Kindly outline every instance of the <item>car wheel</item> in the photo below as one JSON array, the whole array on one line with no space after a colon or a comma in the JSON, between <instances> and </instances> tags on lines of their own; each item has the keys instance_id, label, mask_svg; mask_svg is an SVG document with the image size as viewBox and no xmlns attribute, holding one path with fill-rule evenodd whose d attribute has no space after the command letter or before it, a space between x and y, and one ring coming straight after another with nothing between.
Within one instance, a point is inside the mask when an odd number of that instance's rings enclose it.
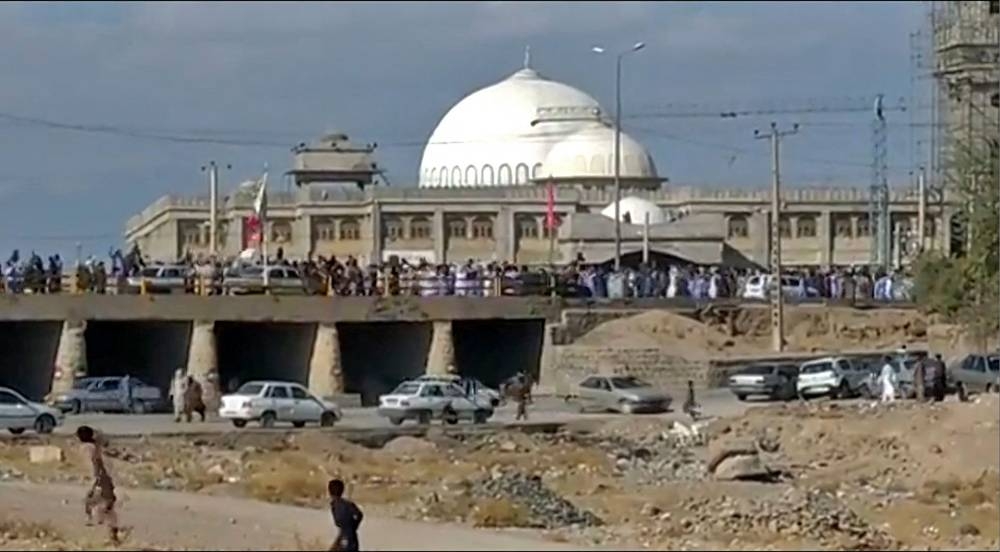
<instances>
[{"instance_id":1,"label":"car wheel","mask_svg":"<svg viewBox=\"0 0 1000 552\"><path fill-rule=\"evenodd\" d=\"M994 388L992 384L988 383L985 385L984 392L987 393L992 393L994 390Z\"/></svg>"},{"instance_id":2,"label":"car wheel","mask_svg":"<svg viewBox=\"0 0 1000 552\"><path fill-rule=\"evenodd\" d=\"M476 424L485 424L489 418L488 412L481 410L474 412L473 423Z\"/></svg>"},{"instance_id":3,"label":"car wheel","mask_svg":"<svg viewBox=\"0 0 1000 552\"><path fill-rule=\"evenodd\" d=\"M131 412L134 414L139 415L145 414L147 411L147 407L143 401L135 401L132 406Z\"/></svg>"},{"instance_id":4,"label":"car wheel","mask_svg":"<svg viewBox=\"0 0 1000 552\"><path fill-rule=\"evenodd\" d=\"M747 399L747 395L745 394L737 394L736 396L739 401L744 401Z\"/></svg>"},{"instance_id":5,"label":"car wheel","mask_svg":"<svg viewBox=\"0 0 1000 552\"><path fill-rule=\"evenodd\" d=\"M271 412L265 412L261 415L260 422L261 427L266 428L273 428L276 421L276 417L275 413Z\"/></svg>"},{"instance_id":6,"label":"car wheel","mask_svg":"<svg viewBox=\"0 0 1000 552\"><path fill-rule=\"evenodd\" d=\"M238 419L234 419L233 421L232 419L232 424L237 428L243 428L247 425L247 421L246 420Z\"/></svg>"},{"instance_id":7,"label":"car wheel","mask_svg":"<svg viewBox=\"0 0 1000 552\"><path fill-rule=\"evenodd\" d=\"M319 423L321 427L333 427L337 420L337 416L332 412L324 412L321 416Z\"/></svg>"},{"instance_id":8,"label":"car wheel","mask_svg":"<svg viewBox=\"0 0 1000 552\"><path fill-rule=\"evenodd\" d=\"M70 413L77 415L81 414L83 410L81 402L78 400L72 400L70 406Z\"/></svg>"},{"instance_id":9,"label":"car wheel","mask_svg":"<svg viewBox=\"0 0 1000 552\"><path fill-rule=\"evenodd\" d=\"M619 411L623 414L629 415L633 413L635 407L631 404L623 401L619 403Z\"/></svg>"},{"instance_id":10,"label":"car wheel","mask_svg":"<svg viewBox=\"0 0 1000 552\"><path fill-rule=\"evenodd\" d=\"M9 428L8 430L11 434L15 435L19 435L24 433L25 429L23 428Z\"/></svg>"},{"instance_id":11,"label":"car wheel","mask_svg":"<svg viewBox=\"0 0 1000 552\"><path fill-rule=\"evenodd\" d=\"M48 434L52 432L56 425L56 422L51 415L43 414L36 419L34 426L35 431L39 434Z\"/></svg>"},{"instance_id":12,"label":"car wheel","mask_svg":"<svg viewBox=\"0 0 1000 552\"><path fill-rule=\"evenodd\" d=\"M860 387L860 395L865 399L874 399L874 394L870 388L867 384Z\"/></svg>"},{"instance_id":13,"label":"car wheel","mask_svg":"<svg viewBox=\"0 0 1000 552\"><path fill-rule=\"evenodd\" d=\"M431 421L431 413L428 411L421 411L418 415L418 423L421 425L429 425Z\"/></svg>"},{"instance_id":14,"label":"car wheel","mask_svg":"<svg viewBox=\"0 0 1000 552\"><path fill-rule=\"evenodd\" d=\"M404 421L402 418L394 417L390 417L389 420L390 424L394 426L400 426L403 422Z\"/></svg>"},{"instance_id":15,"label":"car wheel","mask_svg":"<svg viewBox=\"0 0 1000 552\"><path fill-rule=\"evenodd\" d=\"M834 394L834 398L845 399L849 398L850 394L849 388L846 381L841 381L840 385L839 385Z\"/></svg>"},{"instance_id":16,"label":"car wheel","mask_svg":"<svg viewBox=\"0 0 1000 552\"><path fill-rule=\"evenodd\" d=\"M305 422L301 421L294 421L296 422L292 422L293 427L298 428L302 428L305 426Z\"/></svg>"}]
</instances>

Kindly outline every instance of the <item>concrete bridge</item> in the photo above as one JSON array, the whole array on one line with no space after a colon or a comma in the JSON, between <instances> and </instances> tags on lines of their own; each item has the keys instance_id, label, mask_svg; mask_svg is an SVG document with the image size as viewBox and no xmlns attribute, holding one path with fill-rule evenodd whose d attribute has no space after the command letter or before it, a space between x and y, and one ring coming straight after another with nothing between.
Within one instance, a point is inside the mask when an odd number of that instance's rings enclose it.
<instances>
[{"instance_id":1,"label":"concrete bridge","mask_svg":"<svg viewBox=\"0 0 1000 552\"><path fill-rule=\"evenodd\" d=\"M710 307L723 310L747 307L745 301L723 300L708 303L682 299L583 300L542 297L346 297L146 295L82 295L0 295L0 385L15 387L33 399L71 388L78 376L133 375L166 391L174 369L183 368L210 387L226 389L231 382L270 378L300 381L319 395L359 394L367 404L402 380L425 373L459 372L494 386L521 369L533 374L540 382L548 353L568 311L582 311L592 324L640 309L660 308L687 313Z\"/></svg>"}]
</instances>

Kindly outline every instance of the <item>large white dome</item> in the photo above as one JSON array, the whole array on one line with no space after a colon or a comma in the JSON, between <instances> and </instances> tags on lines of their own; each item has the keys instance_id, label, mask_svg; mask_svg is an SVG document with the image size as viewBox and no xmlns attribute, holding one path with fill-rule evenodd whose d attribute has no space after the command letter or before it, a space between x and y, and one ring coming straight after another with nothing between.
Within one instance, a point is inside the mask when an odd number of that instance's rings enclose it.
<instances>
[{"instance_id":1,"label":"large white dome","mask_svg":"<svg viewBox=\"0 0 1000 552\"><path fill-rule=\"evenodd\" d=\"M543 175L542 166L552 147L566 137L595 123L591 122L562 122L531 125L538 117L538 108L567 106L600 109L598 102L591 96L573 87L547 79L528 67L503 80L472 93L453 106L442 119L430 137L423 154L419 176L419 186L426 187L503 186L528 184L531 178Z\"/></svg>"},{"instance_id":2,"label":"large white dome","mask_svg":"<svg viewBox=\"0 0 1000 552\"><path fill-rule=\"evenodd\" d=\"M614 145L615 135L614 128L607 125L594 122L566 137L552 147L543 163L544 167L541 176L559 179L566 178L610 178L614 176ZM621 158L620 173L623 178L636 179L658 179L656 168L651 156L643 145L624 132L621 135L620 152Z\"/></svg>"},{"instance_id":3,"label":"large white dome","mask_svg":"<svg viewBox=\"0 0 1000 552\"><path fill-rule=\"evenodd\" d=\"M659 224L669 221L665 211L651 201L641 198L633 196L628 196L621 199L619 203L619 218L621 222L640 225L643 224L648 213L649 217L649 223L652 225ZM613 202L600 212L601 214L611 219L615 219L615 204Z\"/></svg>"}]
</instances>

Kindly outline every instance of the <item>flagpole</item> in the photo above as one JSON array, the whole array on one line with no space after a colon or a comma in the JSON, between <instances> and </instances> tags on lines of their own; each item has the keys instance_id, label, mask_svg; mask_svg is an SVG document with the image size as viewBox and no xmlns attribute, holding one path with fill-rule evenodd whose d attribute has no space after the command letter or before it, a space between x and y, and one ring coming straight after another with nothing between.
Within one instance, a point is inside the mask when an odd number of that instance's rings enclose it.
<instances>
[{"instance_id":1,"label":"flagpole","mask_svg":"<svg viewBox=\"0 0 1000 552\"><path fill-rule=\"evenodd\" d=\"M261 204L262 206L258 215L260 222L260 233L263 274L263 280L264 292L269 295L270 291L269 267L268 258L268 237L266 213L267 209L266 187L268 176L268 167L265 163L264 173L261 185L261 192L263 199Z\"/></svg>"}]
</instances>

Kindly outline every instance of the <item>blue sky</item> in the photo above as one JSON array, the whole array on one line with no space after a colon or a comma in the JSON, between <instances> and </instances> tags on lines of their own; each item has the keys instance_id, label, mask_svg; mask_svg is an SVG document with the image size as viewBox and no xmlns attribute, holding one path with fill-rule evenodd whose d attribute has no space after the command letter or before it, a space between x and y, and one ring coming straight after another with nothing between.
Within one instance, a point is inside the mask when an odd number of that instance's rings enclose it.
<instances>
[{"instance_id":1,"label":"blue sky","mask_svg":"<svg viewBox=\"0 0 1000 552\"><path fill-rule=\"evenodd\" d=\"M235 167L223 176L225 187L256 175L266 161L275 173L285 169L291 159L286 146L255 147L176 143L54 129L3 118L3 113L83 125L108 125L190 136L210 136L290 145L338 129L361 141L381 143L379 157L394 185L413 185L423 142L447 109L461 97L520 68L525 45L532 47L533 66L545 75L588 91L609 109L613 104L613 65L589 52L590 45L625 46L642 39L648 47L627 61L623 90L626 113L647 113L680 103L716 108L751 109L885 93L890 99L909 96L911 88L909 34L924 24L921 2L512 3L502 2L450 3L177 3L0 3L0 236L0 257L16 247L73 256L76 241L88 252L100 254L119 242L125 220L164 193L203 193L206 184L199 167L212 158ZM803 123L802 132L785 143L784 178L787 185L869 185L871 142L868 115L811 114L729 120L640 118L627 121L626 128L649 147L662 173L680 185L761 187L769 181L769 156L765 142L752 139L753 128L764 128L772 118L783 124ZM909 114L890 112L890 162L893 185L910 181Z\"/></svg>"}]
</instances>

